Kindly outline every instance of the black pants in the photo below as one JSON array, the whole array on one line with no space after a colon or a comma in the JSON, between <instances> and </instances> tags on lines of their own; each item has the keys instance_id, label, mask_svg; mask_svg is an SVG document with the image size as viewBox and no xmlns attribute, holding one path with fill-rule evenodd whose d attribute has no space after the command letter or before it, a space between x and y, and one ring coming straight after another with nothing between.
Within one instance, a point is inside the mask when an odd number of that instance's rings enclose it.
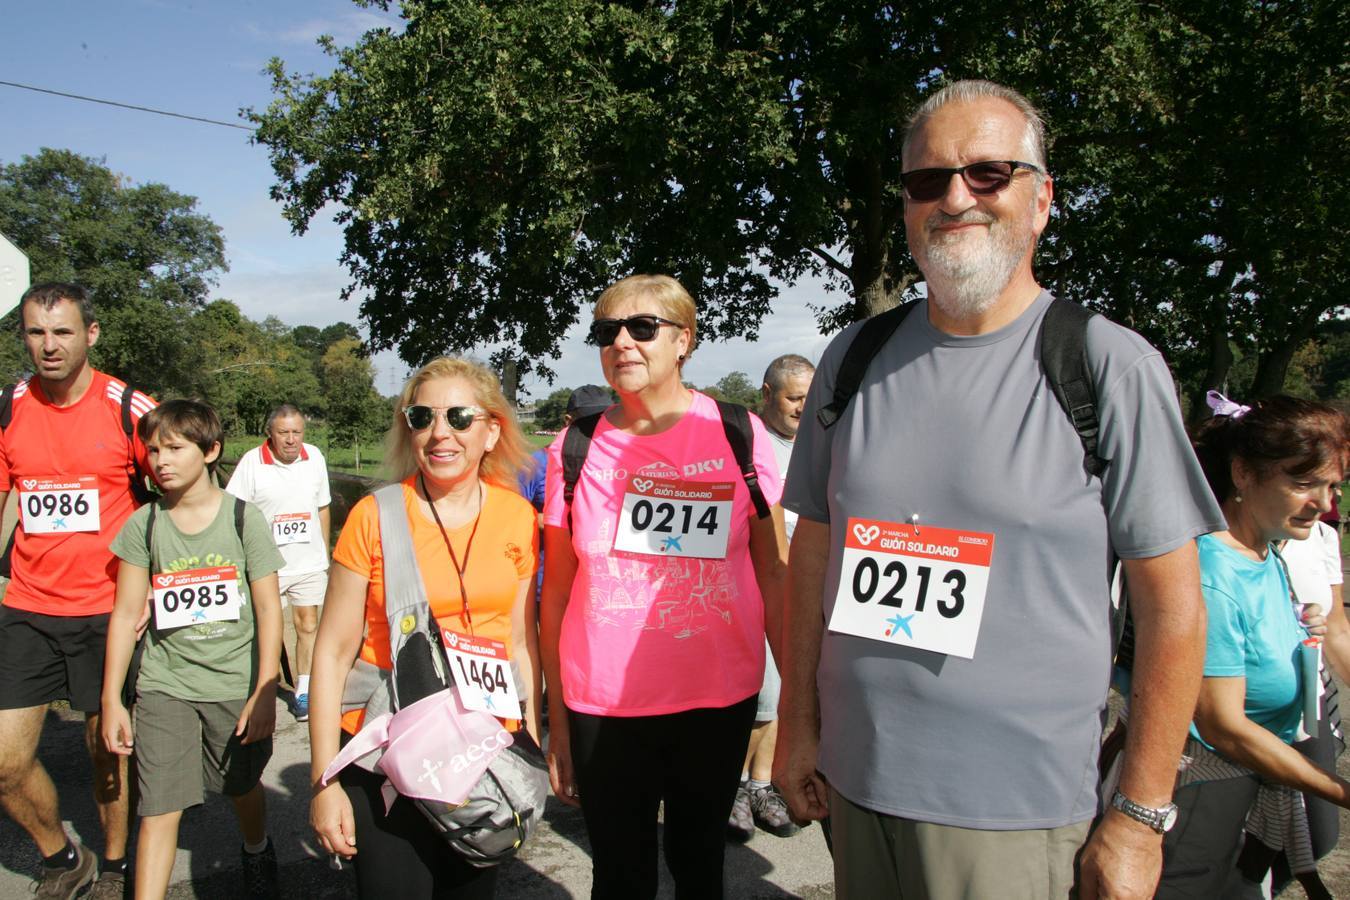
<instances>
[{"instance_id":1,"label":"black pants","mask_svg":"<svg viewBox=\"0 0 1350 900\"><path fill-rule=\"evenodd\" d=\"M1247 814L1256 796L1258 785L1255 775L1193 784L1175 791L1175 802L1179 808L1177 822L1163 839L1163 869L1155 900L1208 900L1219 896L1233 871Z\"/></svg>"},{"instance_id":2,"label":"black pants","mask_svg":"<svg viewBox=\"0 0 1350 900\"><path fill-rule=\"evenodd\" d=\"M436 900L491 900L495 895L498 867L475 868L436 834L431 824L407 798L398 797L386 817L380 787L385 779L353 764L341 770L339 780L352 803L358 851L355 860L359 895L370 900L387 897L432 898Z\"/></svg>"},{"instance_id":3,"label":"black pants","mask_svg":"<svg viewBox=\"0 0 1350 900\"><path fill-rule=\"evenodd\" d=\"M636 717L604 717L569 711L571 750L575 777L592 848L593 900L640 900L657 896L657 814L664 798L664 852L679 898L714 900L723 896L723 866L726 826L734 799L756 710L756 695L729 707L697 709L667 715Z\"/></svg>"}]
</instances>

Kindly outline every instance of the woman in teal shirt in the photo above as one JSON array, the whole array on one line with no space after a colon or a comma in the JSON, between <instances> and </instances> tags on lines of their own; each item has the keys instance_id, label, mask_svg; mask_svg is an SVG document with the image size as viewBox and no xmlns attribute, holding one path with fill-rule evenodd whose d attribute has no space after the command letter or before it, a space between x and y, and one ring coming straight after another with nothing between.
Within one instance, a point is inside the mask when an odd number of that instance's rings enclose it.
<instances>
[{"instance_id":1,"label":"woman in teal shirt","mask_svg":"<svg viewBox=\"0 0 1350 900\"><path fill-rule=\"evenodd\" d=\"M1210 404L1216 415L1201 427L1194 442L1211 487L1222 506L1229 528L1198 539L1202 586L1208 613L1207 648L1202 686L1175 798L1180 814L1164 840L1164 867L1157 897L1218 897L1230 881L1248 813L1262 792L1303 816L1300 790L1350 808L1350 783L1315 765L1291 746L1302 723L1301 653L1304 638L1325 632L1325 619L1315 603L1296 610L1274 541L1306 538L1317 519L1330 508L1332 489L1344 479L1349 433L1344 415L1323 404L1277 396L1244 408L1211 391ZM1298 828L1262 835L1263 841L1287 844Z\"/></svg>"}]
</instances>

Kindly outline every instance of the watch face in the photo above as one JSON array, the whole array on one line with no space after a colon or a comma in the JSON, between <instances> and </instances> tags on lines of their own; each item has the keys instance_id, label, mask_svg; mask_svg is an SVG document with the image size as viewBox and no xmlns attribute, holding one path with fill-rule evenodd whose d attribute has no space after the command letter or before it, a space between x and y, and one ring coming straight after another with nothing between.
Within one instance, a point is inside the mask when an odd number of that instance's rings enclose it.
<instances>
[{"instance_id":1,"label":"watch face","mask_svg":"<svg viewBox=\"0 0 1350 900\"><path fill-rule=\"evenodd\" d=\"M1161 823L1161 828L1163 832L1169 831L1175 824L1178 817L1178 807L1174 804L1170 804L1163 808L1163 814Z\"/></svg>"}]
</instances>

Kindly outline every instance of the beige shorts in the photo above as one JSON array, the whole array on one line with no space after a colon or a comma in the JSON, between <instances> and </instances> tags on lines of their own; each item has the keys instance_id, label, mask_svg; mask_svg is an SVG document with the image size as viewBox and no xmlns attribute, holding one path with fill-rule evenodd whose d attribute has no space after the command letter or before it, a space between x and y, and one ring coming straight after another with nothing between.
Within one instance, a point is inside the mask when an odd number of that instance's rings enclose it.
<instances>
[{"instance_id":1,"label":"beige shorts","mask_svg":"<svg viewBox=\"0 0 1350 900\"><path fill-rule=\"evenodd\" d=\"M186 809L203 802L206 790L235 798L249 792L259 781L272 753L272 737L245 746L234 732L246 701L242 699L218 702L180 700L158 692L139 694L134 710L134 740L140 816L155 816Z\"/></svg>"},{"instance_id":2,"label":"beige shorts","mask_svg":"<svg viewBox=\"0 0 1350 900\"><path fill-rule=\"evenodd\" d=\"M282 606L319 606L323 604L328 580L326 570L293 577L283 577L278 580Z\"/></svg>"}]
</instances>

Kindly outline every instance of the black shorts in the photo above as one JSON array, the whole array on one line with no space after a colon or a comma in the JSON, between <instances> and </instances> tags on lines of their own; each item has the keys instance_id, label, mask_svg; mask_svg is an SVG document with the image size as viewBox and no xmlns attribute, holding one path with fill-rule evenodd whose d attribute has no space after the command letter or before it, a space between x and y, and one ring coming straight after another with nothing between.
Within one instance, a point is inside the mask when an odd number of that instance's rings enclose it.
<instances>
[{"instance_id":1,"label":"black shorts","mask_svg":"<svg viewBox=\"0 0 1350 900\"><path fill-rule=\"evenodd\" d=\"M56 700L68 699L73 710L95 713L99 712L109 614L69 617L52 616L0 606L0 709L18 709L42 706Z\"/></svg>"}]
</instances>

